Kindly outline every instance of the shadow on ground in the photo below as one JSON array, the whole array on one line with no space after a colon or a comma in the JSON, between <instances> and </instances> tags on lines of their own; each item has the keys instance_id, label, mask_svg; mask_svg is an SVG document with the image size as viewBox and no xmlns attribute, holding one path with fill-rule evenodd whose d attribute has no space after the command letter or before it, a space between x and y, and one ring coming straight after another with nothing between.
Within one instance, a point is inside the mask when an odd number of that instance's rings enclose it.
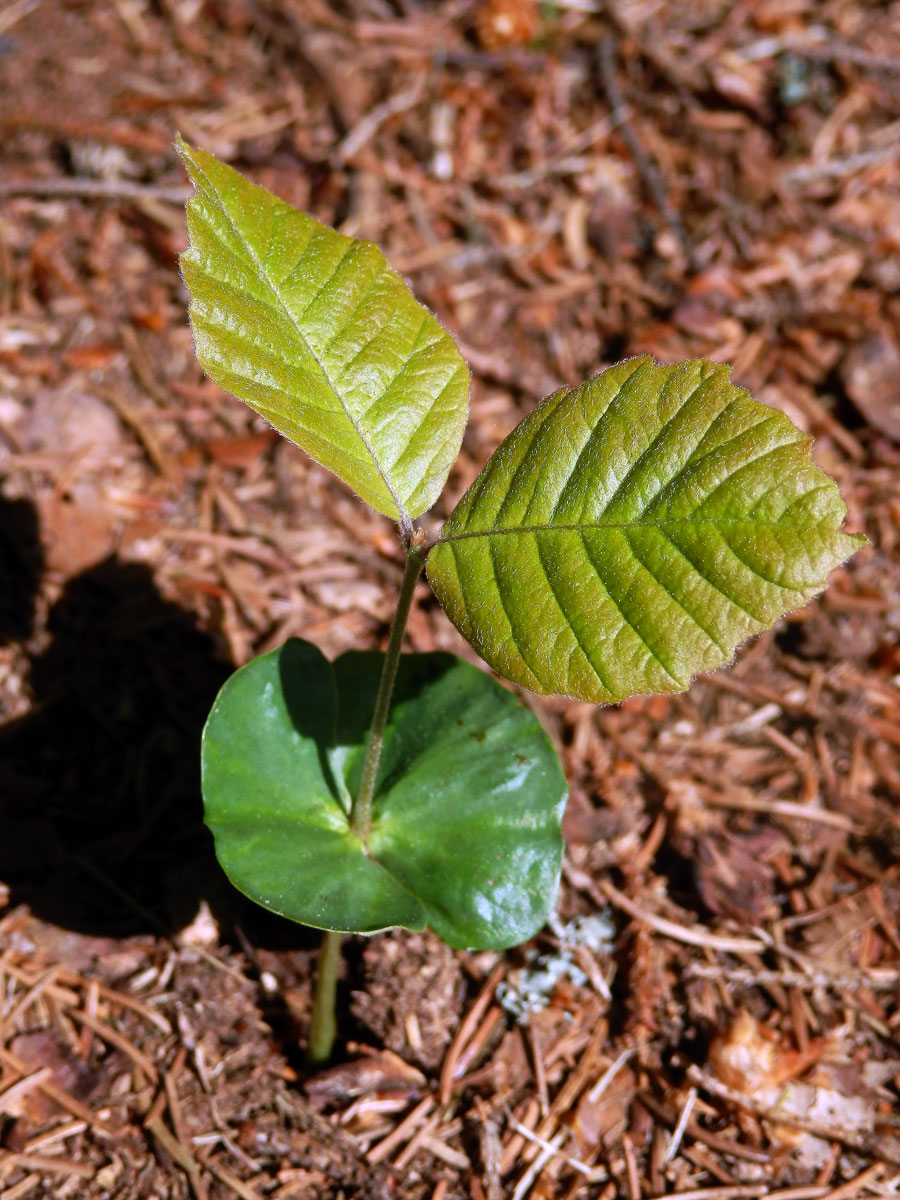
<instances>
[{"instance_id":1,"label":"shadow on ground","mask_svg":"<svg viewBox=\"0 0 900 1200\"><path fill-rule=\"evenodd\" d=\"M27 682L35 700L32 712L0 729L0 877L10 888L12 904L26 902L36 915L67 928L99 934L174 931L192 918L201 895L228 907L230 888L216 864L211 839L202 822L199 777L199 741L203 723L218 689L231 669L216 654L212 640L195 627L192 616L161 597L146 566L109 559L70 580L49 614L50 645L33 661ZM31 630L33 599L41 574L37 522L28 503L3 501L0 507L0 635L6 641L24 639Z\"/></svg>"},{"instance_id":2,"label":"shadow on ground","mask_svg":"<svg viewBox=\"0 0 900 1200\"><path fill-rule=\"evenodd\" d=\"M0 646L27 639L31 635L34 615L34 603L43 568L43 556L40 545L37 516L34 506L25 499L10 500L0 495Z\"/></svg>"}]
</instances>

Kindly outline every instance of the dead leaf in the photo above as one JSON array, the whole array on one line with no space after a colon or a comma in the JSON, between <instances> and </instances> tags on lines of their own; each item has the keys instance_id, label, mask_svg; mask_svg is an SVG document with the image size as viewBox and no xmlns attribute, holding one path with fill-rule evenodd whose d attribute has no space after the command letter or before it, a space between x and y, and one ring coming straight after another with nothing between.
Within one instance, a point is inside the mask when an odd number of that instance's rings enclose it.
<instances>
[{"instance_id":1,"label":"dead leaf","mask_svg":"<svg viewBox=\"0 0 900 1200\"><path fill-rule=\"evenodd\" d=\"M900 442L900 351L895 340L884 331L869 338L850 351L842 364L841 373L845 387L850 398L872 427L885 434L893 440Z\"/></svg>"},{"instance_id":2,"label":"dead leaf","mask_svg":"<svg viewBox=\"0 0 900 1200\"><path fill-rule=\"evenodd\" d=\"M389 1050L370 1050L361 1057L326 1070L315 1076L306 1083L306 1091L310 1100L317 1108L376 1092L401 1092L412 1098L418 1098L427 1080L420 1072Z\"/></svg>"}]
</instances>

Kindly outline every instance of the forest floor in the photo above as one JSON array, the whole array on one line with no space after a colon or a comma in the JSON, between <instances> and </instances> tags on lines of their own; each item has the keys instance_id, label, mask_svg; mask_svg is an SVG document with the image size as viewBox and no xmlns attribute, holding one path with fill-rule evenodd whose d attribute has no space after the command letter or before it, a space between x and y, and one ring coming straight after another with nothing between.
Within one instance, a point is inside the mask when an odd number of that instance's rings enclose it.
<instances>
[{"instance_id":1,"label":"forest floor","mask_svg":"<svg viewBox=\"0 0 900 1200\"><path fill-rule=\"evenodd\" d=\"M900 1193L900 4L854 0L553 0L538 7L527 0L13 0L0 9L0 1198L16 1198L555 1198L843 1200ZM340 993L341 1049L336 1066L311 1074L303 1059L317 935L257 911L222 879L201 817L197 739L214 694L233 666L298 634L328 653L383 646L403 565L390 525L203 377L194 360L179 269L187 185L172 144L177 131L320 219L377 242L459 341L473 371L471 425L437 517L447 513L491 451L540 397L635 352L729 361L736 380L815 435L814 458L842 486L853 527L871 539L818 600L743 648L731 670L697 679L687 694L606 707L526 698L557 743L572 784L559 918L530 944L507 953L454 954L428 933L350 939ZM408 648L470 654L423 584L409 627Z\"/></svg>"}]
</instances>

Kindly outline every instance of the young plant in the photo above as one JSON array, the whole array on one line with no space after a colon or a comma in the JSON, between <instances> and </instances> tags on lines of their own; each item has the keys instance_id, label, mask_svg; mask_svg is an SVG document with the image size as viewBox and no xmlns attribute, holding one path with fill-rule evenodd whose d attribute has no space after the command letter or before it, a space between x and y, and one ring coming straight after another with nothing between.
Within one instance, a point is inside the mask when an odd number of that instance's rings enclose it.
<instances>
[{"instance_id":1,"label":"young plant","mask_svg":"<svg viewBox=\"0 0 900 1200\"><path fill-rule=\"evenodd\" d=\"M400 654L415 585L424 567L437 598L465 639L501 676L534 691L607 704L636 693L683 692L694 674L728 663L738 644L821 591L831 571L865 542L841 530L846 511L837 488L809 459L810 437L730 382L729 368L700 359L664 366L643 355L615 365L574 388L561 388L530 413L497 449L430 545L414 520L435 504L458 453L467 419L468 371L451 336L413 296L376 246L341 235L253 184L210 155L178 142L195 190L187 206L190 246L182 258L197 356L210 378L246 403L398 526L406 566L386 652L350 652L330 663L314 645L295 639L239 669L224 686L208 719L202 749L204 805L220 862L237 888L270 910L326 931L311 1033L312 1057L327 1058L334 1035L333 998L340 933L429 926L452 947L503 948L522 942L541 928L555 901L560 877L566 781L551 744L533 715L491 677L449 654Z\"/></svg>"}]
</instances>

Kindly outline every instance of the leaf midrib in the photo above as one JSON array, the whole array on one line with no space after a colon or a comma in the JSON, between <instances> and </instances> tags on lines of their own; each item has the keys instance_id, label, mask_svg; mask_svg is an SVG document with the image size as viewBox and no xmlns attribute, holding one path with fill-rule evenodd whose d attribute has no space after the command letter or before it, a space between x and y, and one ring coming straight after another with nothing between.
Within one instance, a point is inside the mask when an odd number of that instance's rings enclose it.
<instances>
[{"instance_id":1,"label":"leaf midrib","mask_svg":"<svg viewBox=\"0 0 900 1200\"><path fill-rule=\"evenodd\" d=\"M193 156L192 163L207 185L207 193L226 220L240 243L244 246L261 282L267 287L279 308L296 332L298 337L314 360L357 435L371 457L372 462L394 503L401 519L409 520L405 507L396 493L375 452L344 400L322 360L309 341L295 315L282 298L278 289L255 252L253 247L245 237L227 209L209 177Z\"/></svg>"},{"instance_id":2,"label":"leaf midrib","mask_svg":"<svg viewBox=\"0 0 900 1200\"><path fill-rule=\"evenodd\" d=\"M746 518L687 518L672 518L656 521L637 520L633 521L601 521L593 522L496 527L480 530L467 530L440 536L432 547L475 538L508 535L566 532L582 533L589 530L602 529L667 528L687 525L710 526L744 525L782 531L802 532L819 525L795 525L781 524L776 521L763 521Z\"/></svg>"}]
</instances>

